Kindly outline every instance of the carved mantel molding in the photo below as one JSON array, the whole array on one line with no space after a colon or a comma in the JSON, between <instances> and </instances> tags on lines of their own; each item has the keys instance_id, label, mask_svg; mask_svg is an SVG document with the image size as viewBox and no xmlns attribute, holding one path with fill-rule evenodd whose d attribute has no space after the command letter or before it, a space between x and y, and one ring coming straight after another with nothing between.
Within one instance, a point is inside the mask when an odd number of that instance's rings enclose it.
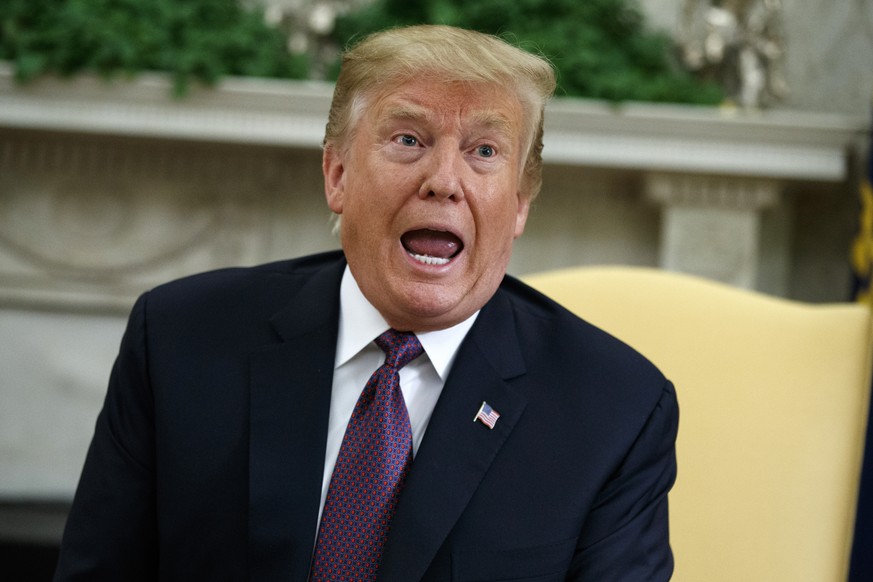
<instances>
[{"instance_id":1,"label":"carved mantel molding","mask_svg":"<svg viewBox=\"0 0 873 582\"><path fill-rule=\"evenodd\" d=\"M849 153L862 139L868 123L866 119L841 115L779 110L758 111L644 103L630 103L614 106L596 102L556 99L547 109L544 158L547 162L709 175L747 176L785 180L840 182L846 179Z\"/></svg>"},{"instance_id":2,"label":"carved mantel molding","mask_svg":"<svg viewBox=\"0 0 873 582\"><path fill-rule=\"evenodd\" d=\"M211 89L193 87L186 98L173 98L171 81L161 74L145 74L131 81L107 81L87 76L69 80L47 78L20 86L8 68L0 65L0 303L125 307L137 290L184 271L209 268L224 262L270 260L251 208L272 202L254 199L284 180L294 181L277 151L299 150L318 152L333 88L329 83L230 78ZM698 273L746 286L754 286L755 264L745 265L739 278L736 269L701 268L699 259L734 264L737 259L725 250L742 247L743 260L755 262L757 218L762 207L776 204L785 182L841 183L847 180L850 155L863 135L866 120L844 116L791 111L753 112L702 107L629 103L619 105L559 97L547 106L544 163L607 168L639 173L645 199L663 206L661 266ZM675 242L697 240L688 232L702 232L713 215L699 210L703 207L724 214L725 204L747 204L763 195L769 202L743 210L750 223L711 249L699 241L681 251ZM172 206L185 209L184 222L159 212ZM692 201L698 210L686 210Z\"/></svg>"},{"instance_id":3,"label":"carved mantel molding","mask_svg":"<svg viewBox=\"0 0 873 582\"><path fill-rule=\"evenodd\" d=\"M645 103L612 104L588 100L555 98L547 107L545 163L715 174L758 176L784 179L840 181L846 177L846 152L862 138L868 121L860 117L786 110L759 111ZM173 99L171 82L161 74L145 74L130 82L108 82L87 76L70 80L42 79L26 85L17 85L9 68L0 63L0 127L105 135L312 148L320 148L333 85L327 83L238 78L228 78L213 89L193 88L187 97Z\"/></svg>"},{"instance_id":4,"label":"carved mantel molding","mask_svg":"<svg viewBox=\"0 0 873 582\"><path fill-rule=\"evenodd\" d=\"M289 82L278 80L242 78L227 79L214 89L191 87L189 95L174 98L171 80L163 74L143 74L131 81L109 81L86 75L70 80L43 78L24 85L17 84L9 68L0 64L0 128L59 131L78 134L170 139L217 143L273 145L292 147L320 147L333 86L320 82Z\"/></svg>"},{"instance_id":5,"label":"carved mantel molding","mask_svg":"<svg viewBox=\"0 0 873 582\"><path fill-rule=\"evenodd\" d=\"M869 120L847 116L783 110L757 111L646 104L628 104L614 108L596 103L557 100L548 109L545 156L548 162L620 168L640 173L643 198L661 207L659 267L691 273L746 288L755 288L781 295L788 293L790 224L783 204L789 185L847 184L846 195L854 192L849 184L851 163L866 135ZM783 230L770 237L768 280L764 286L758 277L762 264L761 228L764 211L781 217L774 222Z\"/></svg>"}]
</instances>

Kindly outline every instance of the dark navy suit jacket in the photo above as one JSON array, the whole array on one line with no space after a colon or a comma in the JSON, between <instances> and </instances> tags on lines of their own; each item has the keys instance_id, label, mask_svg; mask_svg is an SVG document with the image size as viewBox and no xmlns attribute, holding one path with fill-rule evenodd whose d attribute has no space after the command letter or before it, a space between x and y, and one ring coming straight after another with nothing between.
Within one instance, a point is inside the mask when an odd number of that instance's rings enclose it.
<instances>
[{"instance_id":1,"label":"dark navy suit jacket","mask_svg":"<svg viewBox=\"0 0 873 582\"><path fill-rule=\"evenodd\" d=\"M345 262L337 252L258 267L224 270L187 278L146 292L133 308L64 535L56 580L121 581L305 581L316 534L338 321L339 285ZM481 312L458 353L400 497L379 574L381 581L588 580L593 582L669 580L673 565L668 540L667 495L676 475L674 444L679 416L673 387L652 364L623 344L509 276ZM502 415L493 430L472 419L484 400Z\"/></svg>"}]
</instances>

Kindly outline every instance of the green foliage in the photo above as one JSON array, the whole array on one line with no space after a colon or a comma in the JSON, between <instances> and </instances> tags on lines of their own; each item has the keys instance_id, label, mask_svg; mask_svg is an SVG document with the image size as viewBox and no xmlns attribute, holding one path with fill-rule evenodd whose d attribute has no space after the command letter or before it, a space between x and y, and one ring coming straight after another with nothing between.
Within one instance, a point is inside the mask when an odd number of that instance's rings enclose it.
<instances>
[{"instance_id":1,"label":"green foliage","mask_svg":"<svg viewBox=\"0 0 873 582\"><path fill-rule=\"evenodd\" d=\"M68 76L88 70L108 77L120 73L131 75L146 69L172 72L176 93L183 93L192 79L211 84L223 75L239 75L290 78L305 78L308 72L308 58L288 54L284 34L266 25L260 13L242 9L235 0L1 0L0 5L0 59L13 61L18 79L27 80L48 72Z\"/></svg>"},{"instance_id":2,"label":"green foliage","mask_svg":"<svg viewBox=\"0 0 873 582\"><path fill-rule=\"evenodd\" d=\"M432 0L425 2L411 2L407 0L378 0L375 4L339 19L335 32L337 41L344 45L358 37L378 30L398 25L425 23L448 24L514 38L522 47L534 47L551 61L558 72L559 94L588 97L616 101L632 100L715 104L722 100L722 91L714 85L702 84L680 69L671 58L672 47L668 37L647 30L642 15L633 0Z\"/></svg>"},{"instance_id":3,"label":"green foliage","mask_svg":"<svg viewBox=\"0 0 873 582\"><path fill-rule=\"evenodd\" d=\"M193 79L209 84L226 75L290 78L305 78L311 68L308 56L288 54L284 33L265 24L261 12L241 8L238 0L0 0L0 60L13 61L18 79L26 80L48 73L70 76L86 70L108 76L154 70L171 72L177 93L182 93ZM620 101L629 100L716 103L723 97L719 88L697 82L672 63L670 39L648 31L634 0L433 0L417 2L406 0L378 0L369 6L338 19L334 38L343 46L353 38L394 25L421 23L444 23L511 37L524 47L533 47L551 60L558 72L560 94Z\"/></svg>"}]
</instances>

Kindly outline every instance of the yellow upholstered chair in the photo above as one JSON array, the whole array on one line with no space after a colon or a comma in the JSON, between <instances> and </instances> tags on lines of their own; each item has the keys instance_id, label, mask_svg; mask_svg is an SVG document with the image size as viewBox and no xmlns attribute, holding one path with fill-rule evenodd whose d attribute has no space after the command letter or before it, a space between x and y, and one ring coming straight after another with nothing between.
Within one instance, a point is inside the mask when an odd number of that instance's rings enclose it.
<instances>
[{"instance_id":1,"label":"yellow upholstered chair","mask_svg":"<svg viewBox=\"0 0 873 582\"><path fill-rule=\"evenodd\" d=\"M870 389L871 325L869 310L854 304L813 305L783 300L688 276L651 269L618 267L588 268L548 272L525 277L526 281L585 319L623 339L657 364L676 385L681 408L677 448L679 475L670 497L671 539L676 561L675 582L843 582L847 576Z\"/></svg>"}]
</instances>

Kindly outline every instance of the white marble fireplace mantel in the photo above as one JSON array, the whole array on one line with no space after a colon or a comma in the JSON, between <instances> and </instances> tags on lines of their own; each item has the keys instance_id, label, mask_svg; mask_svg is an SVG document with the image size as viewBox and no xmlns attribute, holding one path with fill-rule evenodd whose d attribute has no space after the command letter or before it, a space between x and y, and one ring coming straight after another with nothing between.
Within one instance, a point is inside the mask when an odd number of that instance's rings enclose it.
<instances>
[{"instance_id":1,"label":"white marble fireplace mantel","mask_svg":"<svg viewBox=\"0 0 873 582\"><path fill-rule=\"evenodd\" d=\"M736 109L638 103L611 104L587 100L556 98L547 108L545 162L662 171L807 180L839 181L846 177L846 149L855 144L868 123L863 119L840 115L792 111L745 111ZM188 139L196 141L320 148L333 85L327 83L238 78L226 79L213 89L192 88L186 97L173 98L169 80L161 74L144 74L132 81L109 81L85 76L72 80L45 79L23 85L16 84L8 67L0 65L0 127L152 138Z\"/></svg>"},{"instance_id":2,"label":"white marble fireplace mantel","mask_svg":"<svg viewBox=\"0 0 873 582\"><path fill-rule=\"evenodd\" d=\"M662 267L695 273L746 287L755 287L759 250L758 234L761 211L779 205L784 185L792 182L839 183L847 181L850 157L862 138L867 121L846 116L794 111L745 111L733 109L637 103L613 104L584 100L556 98L547 109L544 156L545 164L586 166L639 172L645 198L663 208L659 260ZM170 81L161 74L144 74L132 81L106 81L88 76L70 80L45 79L24 85L17 85L9 68L0 69L0 164L25 172L49 156L72 158L85 156L49 144L54 134L146 140L170 140L177 143L268 146L279 148L318 149L321 143L332 86L326 83L234 78L224 80L215 89L192 88L186 98L172 98ZM11 288L0 284L0 298L61 300L64 290L21 284ZM118 146L103 147L95 145L90 164L108 163ZM115 286L123 304L130 302L122 287ZM225 170L241 161L219 162ZM83 298L81 288L67 298Z\"/></svg>"}]
</instances>

